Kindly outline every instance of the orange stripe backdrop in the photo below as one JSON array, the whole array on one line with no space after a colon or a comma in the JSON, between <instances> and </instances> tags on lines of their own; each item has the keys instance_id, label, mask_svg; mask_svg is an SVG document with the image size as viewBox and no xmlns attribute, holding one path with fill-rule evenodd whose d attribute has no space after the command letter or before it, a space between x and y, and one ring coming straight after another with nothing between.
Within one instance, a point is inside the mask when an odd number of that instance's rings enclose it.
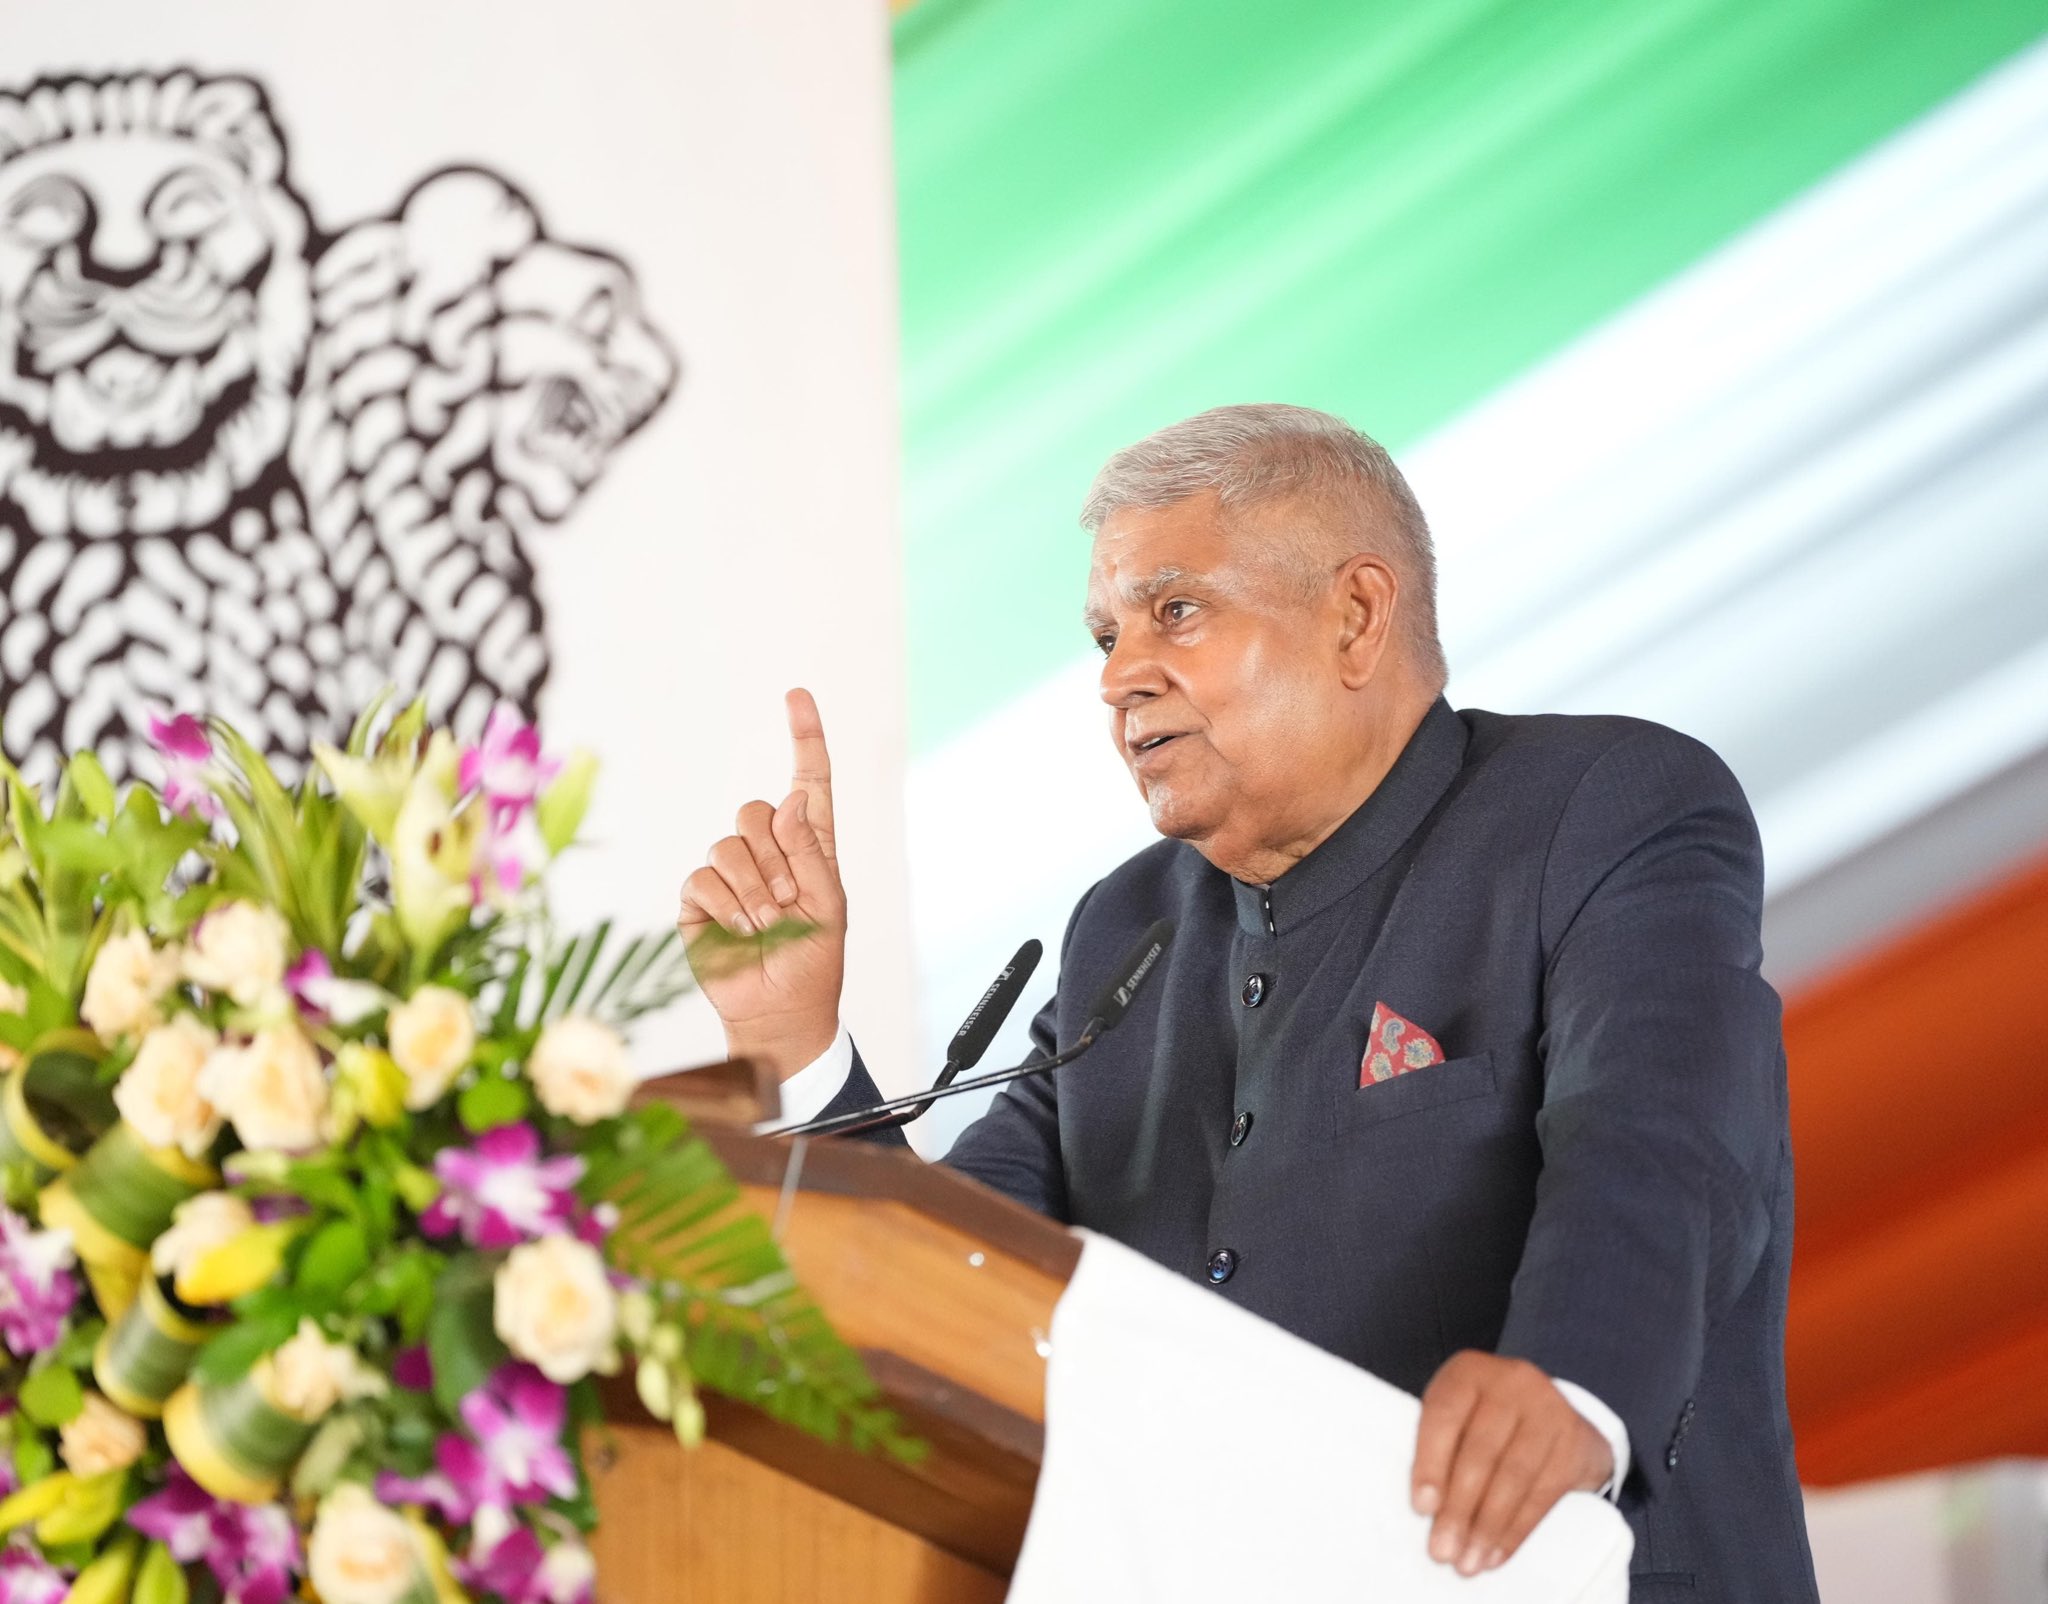
<instances>
[{"instance_id":1,"label":"orange stripe backdrop","mask_svg":"<svg viewBox=\"0 0 2048 1604\"><path fill-rule=\"evenodd\" d=\"M1787 1350L1791 1406L1804 1479L1819 1486L2011 1454L2048 1455L2048 858L1789 1000L1786 1024L1799 1207Z\"/></svg>"}]
</instances>

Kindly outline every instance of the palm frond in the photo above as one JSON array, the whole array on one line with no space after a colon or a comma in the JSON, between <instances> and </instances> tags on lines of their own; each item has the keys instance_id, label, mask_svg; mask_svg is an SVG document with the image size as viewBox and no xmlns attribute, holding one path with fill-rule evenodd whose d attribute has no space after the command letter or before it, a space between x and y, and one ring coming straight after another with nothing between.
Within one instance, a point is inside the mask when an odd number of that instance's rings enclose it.
<instances>
[{"instance_id":1,"label":"palm frond","mask_svg":"<svg viewBox=\"0 0 2048 1604\"><path fill-rule=\"evenodd\" d=\"M680 941L673 932L632 937L613 953L613 926L605 921L591 930L541 951L521 954L505 974L501 1007L509 1008L526 1028L536 1029L571 1012L586 1013L621 1031L645 1015L667 1006L695 988L696 982ZM539 993L529 1008L526 1001L537 979Z\"/></svg>"},{"instance_id":2,"label":"palm frond","mask_svg":"<svg viewBox=\"0 0 2048 1604\"><path fill-rule=\"evenodd\" d=\"M641 1109L609 1149L586 1154L586 1192L620 1212L611 1247L620 1267L669 1293L680 1310L690 1366L698 1383L825 1440L914 1461L924 1450L884 1405L858 1354L843 1342L794 1276L762 1217L752 1211L712 1150L671 1108Z\"/></svg>"}]
</instances>

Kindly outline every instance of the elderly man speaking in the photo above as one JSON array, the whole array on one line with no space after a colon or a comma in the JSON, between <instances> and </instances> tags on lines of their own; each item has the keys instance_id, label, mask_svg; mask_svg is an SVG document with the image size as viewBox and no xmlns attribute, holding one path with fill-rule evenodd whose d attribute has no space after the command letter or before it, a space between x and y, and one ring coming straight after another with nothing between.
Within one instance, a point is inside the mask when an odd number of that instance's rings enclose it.
<instances>
[{"instance_id":1,"label":"elderly man speaking","mask_svg":"<svg viewBox=\"0 0 2048 1604\"><path fill-rule=\"evenodd\" d=\"M1164 967L1081 1075L1017 1080L955 1144L948 1163L1038 1211L1113 1237L1424 1400L1411 1489L1436 1558L1469 1574L1501 1563L1567 1490L1608 1490L1634 1529L1633 1599L1812 1600L1815 1596L1784 1397L1782 1352L1793 1209L1779 1000L1759 974L1762 856L1739 785L1711 750L1664 727L1623 717L1509 716L1448 706L1426 520L1388 453L1338 419L1305 408L1267 405L1217 408L1120 451L1097 476L1081 518L1095 536L1085 614L1114 740L1163 838L1081 895L1066 931L1058 990L1032 1026L1039 1055L1071 1045L1111 969L1153 921L1170 916L1180 931ZM732 1049L790 1077L790 1102L855 1110L878 1096L838 1022L846 922L824 734L809 695L791 693L796 786L778 806L752 801L684 887L681 928L751 934L788 915L817 927L751 969L705 980Z\"/></svg>"}]
</instances>

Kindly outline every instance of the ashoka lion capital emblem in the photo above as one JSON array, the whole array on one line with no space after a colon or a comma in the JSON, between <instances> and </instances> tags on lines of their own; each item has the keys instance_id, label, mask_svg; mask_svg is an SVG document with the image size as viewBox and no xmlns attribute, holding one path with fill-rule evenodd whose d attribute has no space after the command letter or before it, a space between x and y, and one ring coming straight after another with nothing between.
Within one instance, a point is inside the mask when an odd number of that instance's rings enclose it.
<instances>
[{"instance_id":1,"label":"ashoka lion capital emblem","mask_svg":"<svg viewBox=\"0 0 2048 1604\"><path fill-rule=\"evenodd\" d=\"M44 79L0 96L0 745L33 778L48 778L66 751L93 746L118 771L132 769L152 711L200 711L230 718L290 767L387 682L427 695L434 718L473 728L497 700L533 717L550 666L528 540L575 508L618 446L659 408L677 379L674 352L642 312L633 273L613 256L549 239L534 205L511 183L481 168L448 168L424 178L390 216L323 233L290 181L285 140L256 82L181 72Z\"/></svg>"}]
</instances>

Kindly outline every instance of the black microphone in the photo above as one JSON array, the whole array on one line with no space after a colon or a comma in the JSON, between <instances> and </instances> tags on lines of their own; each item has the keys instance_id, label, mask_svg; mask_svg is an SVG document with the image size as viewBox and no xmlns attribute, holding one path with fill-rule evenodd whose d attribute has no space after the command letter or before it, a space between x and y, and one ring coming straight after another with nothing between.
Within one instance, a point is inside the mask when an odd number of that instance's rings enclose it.
<instances>
[{"instance_id":1,"label":"black microphone","mask_svg":"<svg viewBox=\"0 0 2048 1604\"><path fill-rule=\"evenodd\" d=\"M1053 1071L1078 1058L1122 1019L1176 934L1173 920L1161 919L1148 930L1113 973L1091 1009L1088 1021L1075 1045L1054 1057L891 1099L841 1115L820 1117L809 1122L767 1133L776 1136L846 1135L878 1126L899 1110L915 1104L920 1112L935 1100Z\"/></svg>"},{"instance_id":2,"label":"black microphone","mask_svg":"<svg viewBox=\"0 0 2048 1604\"><path fill-rule=\"evenodd\" d=\"M1035 938L1026 941L986 990L953 1036L945 1062L931 1089L933 1094L917 1105L857 1127L864 1130L904 1125L924 1114L937 1094L942 1094L962 1072L980 1062L1005 1019L1011 1014L1042 957L1043 945Z\"/></svg>"},{"instance_id":3,"label":"black microphone","mask_svg":"<svg viewBox=\"0 0 2048 1604\"><path fill-rule=\"evenodd\" d=\"M1090 1011L1090 1023L1082 1030L1083 1039L1092 1041L1119 1023L1143 983L1171 943L1176 931L1172 919L1161 919L1151 926L1105 985Z\"/></svg>"}]
</instances>

